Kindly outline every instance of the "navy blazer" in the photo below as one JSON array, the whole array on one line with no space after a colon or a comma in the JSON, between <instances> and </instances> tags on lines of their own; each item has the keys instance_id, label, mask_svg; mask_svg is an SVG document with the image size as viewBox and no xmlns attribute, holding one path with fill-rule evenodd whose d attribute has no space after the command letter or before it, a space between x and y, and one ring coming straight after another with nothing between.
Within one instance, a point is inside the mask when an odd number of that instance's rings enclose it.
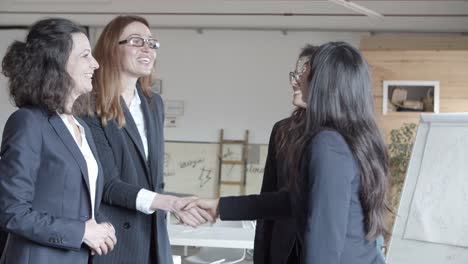
<instances>
[{"instance_id":1,"label":"navy blazer","mask_svg":"<svg viewBox=\"0 0 468 264\"><path fill-rule=\"evenodd\" d=\"M166 225L166 212L159 210L149 216L136 210L136 198L141 187L162 194L164 186L163 179L164 145L163 126L164 117L162 98L155 93L150 100L144 95L140 87L136 87L141 100L141 105L147 134L148 146L148 160L146 160L142 141L135 123L128 109L123 100L121 105L126 119L126 124L123 128L119 128L115 120L110 120L104 128L99 117L84 117L92 132L95 140L100 160L103 166L105 182L103 200L102 211L110 220L115 228L118 242L113 251L105 256L94 257L95 263L149 263L151 257L155 257L151 263L172 264L172 257ZM157 248L155 256L151 256L151 243Z\"/></svg>"},{"instance_id":2,"label":"navy blazer","mask_svg":"<svg viewBox=\"0 0 468 264\"><path fill-rule=\"evenodd\" d=\"M385 263L375 241L367 241L365 237L364 218L363 209L359 198L360 182L360 168L344 138L337 131L323 130L312 139L302 162L301 179L306 181L300 185L303 189L300 195L302 202L296 204L298 214L303 213L298 222L299 233L303 235L302 262L306 264L381 264Z\"/></svg>"},{"instance_id":3,"label":"navy blazer","mask_svg":"<svg viewBox=\"0 0 468 264\"><path fill-rule=\"evenodd\" d=\"M21 108L12 114L6 123L4 130L0 155L0 224L9 234L2 258L0 263L17 264L40 264L87 263L90 251L82 242L86 222L91 216L91 203L90 199L88 174L86 162L80 150L72 136L60 117L56 114L50 115L44 111L37 108ZM85 130L87 141L97 160L99 169L96 189L95 212L96 217L102 195L103 177L92 136L87 126L79 120Z\"/></svg>"},{"instance_id":4,"label":"navy blazer","mask_svg":"<svg viewBox=\"0 0 468 264\"><path fill-rule=\"evenodd\" d=\"M276 137L279 127L285 122L290 122L290 117L277 122L274 126L271 133L260 195L256 195L225 197L220 198L219 206L220 218L223 220L257 220L254 247L254 264L286 264L290 259L292 254L297 254L293 248L297 240L296 222L292 214L290 197L288 191L288 171L285 158L277 159L277 146Z\"/></svg>"}]
</instances>

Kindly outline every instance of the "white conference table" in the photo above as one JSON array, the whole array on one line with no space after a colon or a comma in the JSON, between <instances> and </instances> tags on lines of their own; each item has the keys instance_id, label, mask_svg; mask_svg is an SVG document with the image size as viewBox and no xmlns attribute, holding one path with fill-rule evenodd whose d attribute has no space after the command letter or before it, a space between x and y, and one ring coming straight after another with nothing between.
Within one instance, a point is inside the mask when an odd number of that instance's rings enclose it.
<instances>
[{"instance_id":1,"label":"white conference table","mask_svg":"<svg viewBox=\"0 0 468 264\"><path fill-rule=\"evenodd\" d=\"M253 249L254 246L255 228L243 228L240 221L239 223L239 227L211 226L202 226L197 228L181 225L168 224L168 229L170 244L176 246L189 246L206 247L229 248Z\"/></svg>"}]
</instances>

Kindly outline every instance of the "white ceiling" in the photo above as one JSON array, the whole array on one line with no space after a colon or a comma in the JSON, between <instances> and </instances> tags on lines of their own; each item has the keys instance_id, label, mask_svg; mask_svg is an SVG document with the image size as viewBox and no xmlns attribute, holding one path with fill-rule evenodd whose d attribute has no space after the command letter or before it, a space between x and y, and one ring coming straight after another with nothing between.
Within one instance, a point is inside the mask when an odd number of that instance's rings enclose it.
<instances>
[{"instance_id":1,"label":"white ceiling","mask_svg":"<svg viewBox=\"0 0 468 264\"><path fill-rule=\"evenodd\" d=\"M106 24L115 14L126 13L133 13L140 14L147 18L154 27L167 28L190 28L271 29L342 31L381 31L404 32L468 32L468 0L461 1L441 0L419 0L397 1L387 0L357 1L353 2L380 13L384 15L384 19L380 20L367 17L352 11L344 7L325 0L291 1L267 0L263 1L241 0L222 1L186 0L46 0L0 0L0 25L28 25L41 17L64 16L86 25L97 26Z\"/></svg>"}]
</instances>

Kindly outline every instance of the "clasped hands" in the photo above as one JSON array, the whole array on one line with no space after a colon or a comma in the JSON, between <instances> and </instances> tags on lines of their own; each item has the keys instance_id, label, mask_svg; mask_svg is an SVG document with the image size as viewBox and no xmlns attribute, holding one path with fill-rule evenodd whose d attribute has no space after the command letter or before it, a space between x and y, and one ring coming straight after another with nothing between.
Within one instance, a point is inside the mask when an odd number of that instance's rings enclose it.
<instances>
[{"instance_id":1,"label":"clasped hands","mask_svg":"<svg viewBox=\"0 0 468 264\"><path fill-rule=\"evenodd\" d=\"M214 223L219 215L219 211L218 207L219 203L219 199L201 199L195 196L187 197L177 197L172 195L158 194L153 201L151 207L152 210L162 210L173 213L181 223L192 227L196 227L209 221L210 222ZM83 241L91 250L91 254L105 255L112 251L117 241L114 227L109 222L97 223L93 218L85 222L85 229Z\"/></svg>"},{"instance_id":2,"label":"clasped hands","mask_svg":"<svg viewBox=\"0 0 468 264\"><path fill-rule=\"evenodd\" d=\"M173 213L178 220L183 224L188 225L192 227L196 227L209 221L210 222L214 223L219 215L218 210L219 199L201 199L195 196L185 197L178 197L170 195L158 194L153 202L152 209L154 210L161 209L165 211Z\"/></svg>"},{"instance_id":3,"label":"clasped hands","mask_svg":"<svg viewBox=\"0 0 468 264\"><path fill-rule=\"evenodd\" d=\"M97 223L93 218L85 222L85 229L83 238L83 242L90 248L92 255L105 255L112 251L117 241L114 228L112 224L108 222Z\"/></svg>"}]
</instances>

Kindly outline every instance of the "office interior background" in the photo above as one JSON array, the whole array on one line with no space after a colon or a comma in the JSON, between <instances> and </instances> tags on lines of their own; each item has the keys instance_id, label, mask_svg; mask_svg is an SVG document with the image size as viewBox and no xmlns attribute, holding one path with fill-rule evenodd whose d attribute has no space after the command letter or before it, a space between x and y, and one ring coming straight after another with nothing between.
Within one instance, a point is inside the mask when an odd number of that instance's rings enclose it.
<instances>
[{"instance_id":1,"label":"office interior background","mask_svg":"<svg viewBox=\"0 0 468 264\"><path fill-rule=\"evenodd\" d=\"M23 40L29 26L39 19L47 17L66 17L84 26L93 46L103 28L115 16L121 14L138 14L149 20L154 37L160 41L162 47L158 50L153 89L163 96L166 107L165 137L166 141L165 166L166 191L209 198L220 196L259 193L271 129L275 122L290 115L293 110L291 89L288 77L289 72L294 70L298 54L305 44L319 45L331 41L347 41L363 52L372 69L374 106L380 129L389 146L412 147L421 113L439 113L468 112L468 1L432 0L374 0L370 1L324 0L291 1L269 0L235 0L229 1L178 0L0 0L0 53L2 58L8 46L14 39ZM178 226L173 219L168 222L174 254L180 256L182 263L234 263L238 259L244 263L251 263L250 251L253 245L254 224L246 222L208 224L197 231ZM395 178L391 194L396 213L411 153L394 151L397 163L392 164ZM0 75L0 134L9 115L15 110L8 95L6 78ZM222 144L219 137L222 128L225 139L243 140L248 129L247 151L243 154L243 144ZM229 181L239 181L244 175L246 179L245 191L239 186L219 186L219 178ZM246 161L246 166L220 165L220 158ZM397 94L403 90L408 105L395 101ZM403 255L418 247L426 250L431 247L419 243ZM452 255L452 247L445 247L442 254ZM457 254L467 256L466 248L462 248ZM392 238L388 237L385 244L387 252Z\"/></svg>"}]
</instances>

